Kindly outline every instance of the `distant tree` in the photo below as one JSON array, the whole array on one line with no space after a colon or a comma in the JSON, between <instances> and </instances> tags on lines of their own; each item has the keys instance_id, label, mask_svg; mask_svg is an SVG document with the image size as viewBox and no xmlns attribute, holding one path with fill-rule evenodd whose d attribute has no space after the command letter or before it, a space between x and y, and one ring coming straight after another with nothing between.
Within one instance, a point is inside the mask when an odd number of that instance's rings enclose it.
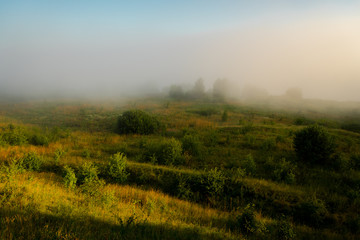
<instances>
[{"instance_id":1,"label":"distant tree","mask_svg":"<svg viewBox=\"0 0 360 240\"><path fill-rule=\"evenodd\" d=\"M218 79L214 82L213 87L213 97L216 99L220 100L224 100L228 95L230 91L230 85L228 80L226 79Z\"/></svg>"},{"instance_id":2,"label":"distant tree","mask_svg":"<svg viewBox=\"0 0 360 240\"><path fill-rule=\"evenodd\" d=\"M195 98L200 98L204 97L205 93L205 87L204 82L202 78L199 78L195 83L195 84L191 92L192 97Z\"/></svg>"},{"instance_id":3,"label":"distant tree","mask_svg":"<svg viewBox=\"0 0 360 240\"><path fill-rule=\"evenodd\" d=\"M169 93L169 97L176 99L183 99L185 96L185 94L182 87L178 85L171 85L170 88Z\"/></svg>"},{"instance_id":4,"label":"distant tree","mask_svg":"<svg viewBox=\"0 0 360 240\"><path fill-rule=\"evenodd\" d=\"M140 110L131 110L124 112L118 119L118 132L121 134L143 134L145 135L152 134L160 130L161 126L161 125L158 119Z\"/></svg>"},{"instance_id":5,"label":"distant tree","mask_svg":"<svg viewBox=\"0 0 360 240\"><path fill-rule=\"evenodd\" d=\"M294 141L294 145L295 149L297 155L301 160L313 163L325 163L330 160L331 155L335 152L335 144L332 138L329 134L324 128L317 125L313 125L302 129L295 133Z\"/></svg>"},{"instance_id":6,"label":"distant tree","mask_svg":"<svg viewBox=\"0 0 360 240\"><path fill-rule=\"evenodd\" d=\"M299 88L291 88L287 89L287 90L285 94L286 97L293 99L298 99L296 100L302 99L302 90Z\"/></svg>"}]
</instances>

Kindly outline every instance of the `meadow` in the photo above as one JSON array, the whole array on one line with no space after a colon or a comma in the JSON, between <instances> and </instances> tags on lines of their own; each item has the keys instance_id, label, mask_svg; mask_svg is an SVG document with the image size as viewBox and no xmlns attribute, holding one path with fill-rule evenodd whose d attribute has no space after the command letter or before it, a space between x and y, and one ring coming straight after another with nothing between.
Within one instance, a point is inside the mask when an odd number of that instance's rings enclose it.
<instances>
[{"instance_id":1,"label":"meadow","mask_svg":"<svg viewBox=\"0 0 360 240\"><path fill-rule=\"evenodd\" d=\"M358 239L360 235L360 107L356 104L342 105L308 100L300 103L289 103L285 108L281 99L275 99L267 103L244 103L235 101L191 100L177 100L166 98L141 98L118 102L48 101L5 101L0 104L0 239ZM315 126L320 129L331 141L333 148L321 163L315 163L300 157L293 141L300 132ZM153 132L128 132L119 126L119 117L134 109L150 118L144 118L141 123L156 121Z\"/></svg>"}]
</instances>

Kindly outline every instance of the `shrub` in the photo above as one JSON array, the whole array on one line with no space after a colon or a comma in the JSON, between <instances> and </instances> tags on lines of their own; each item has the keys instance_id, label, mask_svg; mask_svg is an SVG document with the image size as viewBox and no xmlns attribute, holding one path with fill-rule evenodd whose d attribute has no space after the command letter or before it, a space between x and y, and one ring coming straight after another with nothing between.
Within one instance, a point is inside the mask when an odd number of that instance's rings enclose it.
<instances>
[{"instance_id":1,"label":"shrub","mask_svg":"<svg viewBox=\"0 0 360 240\"><path fill-rule=\"evenodd\" d=\"M117 181L117 182L122 183L126 181L129 174L126 171L127 158L126 157L123 153L116 153L110 157L110 160L108 166L108 173L110 176L111 177Z\"/></svg>"},{"instance_id":2,"label":"shrub","mask_svg":"<svg viewBox=\"0 0 360 240\"><path fill-rule=\"evenodd\" d=\"M178 178L179 180L177 192L177 197L182 198L180 199L188 200L192 198L193 194L190 187L188 183L188 181L187 177L183 175L179 175Z\"/></svg>"},{"instance_id":3,"label":"shrub","mask_svg":"<svg viewBox=\"0 0 360 240\"><path fill-rule=\"evenodd\" d=\"M177 140L173 138L169 138L171 139L164 139L160 141L156 142L152 141L145 144L145 151L143 155L143 159L146 161L159 164L166 165L178 165L182 163L182 159L181 156L182 152L182 148L181 143Z\"/></svg>"},{"instance_id":4,"label":"shrub","mask_svg":"<svg viewBox=\"0 0 360 240\"><path fill-rule=\"evenodd\" d=\"M252 204L248 204L245 209L243 213L237 217L237 225L239 229L242 233L247 234L247 235L255 233L259 228L259 222L256 220L255 215L254 205Z\"/></svg>"},{"instance_id":5,"label":"shrub","mask_svg":"<svg viewBox=\"0 0 360 240\"><path fill-rule=\"evenodd\" d=\"M74 170L72 168L66 165L64 167L64 183L67 188L74 189L76 186L77 179Z\"/></svg>"},{"instance_id":6,"label":"shrub","mask_svg":"<svg viewBox=\"0 0 360 240\"><path fill-rule=\"evenodd\" d=\"M58 164L60 159L65 155L65 150L64 152L61 148L57 148L54 153L54 160L56 164Z\"/></svg>"},{"instance_id":7,"label":"shrub","mask_svg":"<svg viewBox=\"0 0 360 240\"><path fill-rule=\"evenodd\" d=\"M242 163L242 168L244 168L246 172L247 175L255 175L256 171L256 164L253 158L252 154L248 154L245 159Z\"/></svg>"},{"instance_id":8,"label":"shrub","mask_svg":"<svg viewBox=\"0 0 360 240\"><path fill-rule=\"evenodd\" d=\"M209 195L213 197L222 195L224 188L225 182L225 178L223 172L217 168L214 168L209 171L203 176L202 183L204 184Z\"/></svg>"},{"instance_id":9,"label":"shrub","mask_svg":"<svg viewBox=\"0 0 360 240\"><path fill-rule=\"evenodd\" d=\"M183 150L193 156L200 156L201 148L201 143L196 135L188 134L186 134L182 139L182 146Z\"/></svg>"},{"instance_id":10,"label":"shrub","mask_svg":"<svg viewBox=\"0 0 360 240\"><path fill-rule=\"evenodd\" d=\"M360 170L360 154L353 154L350 158L349 165L352 169L356 170Z\"/></svg>"},{"instance_id":11,"label":"shrub","mask_svg":"<svg viewBox=\"0 0 360 240\"><path fill-rule=\"evenodd\" d=\"M81 184L82 184L87 181L96 181L99 179L98 176L99 172L98 167L96 167L93 163L89 162L85 162L81 167L79 171L79 179Z\"/></svg>"},{"instance_id":12,"label":"shrub","mask_svg":"<svg viewBox=\"0 0 360 240\"><path fill-rule=\"evenodd\" d=\"M118 122L117 124L118 128L118 132L121 134L143 134L145 135L152 134L159 131L161 127L161 125L159 121L154 117L140 110L130 110L125 112L118 118Z\"/></svg>"},{"instance_id":13,"label":"shrub","mask_svg":"<svg viewBox=\"0 0 360 240\"><path fill-rule=\"evenodd\" d=\"M24 157L21 162L21 165L24 169L31 170L39 171L41 167L42 163L42 160L40 156L35 152L28 152Z\"/></svg>"},{"instance_id":14,"label":"shrub","mask_svg":"<svg viewBox=\"0 0 360 240\"><path fill-rule=\"evenodd\" d=\"M224 111L222 115L222 122L226 122L228 119L228 114L227 110L224 110Z\"/></svg>"},{"instance_id":15,"label":"shrub","mask_svg":"<svg viewBox=\"0 0 360 240\"><path fill-rule=\"evenodd\" d=\"M36 134L32 136L29 141L30 143L30 144L38 146L47 146L49 143L49 139L45 136L41 134Z\"/></svg>"},{"instance_id":16,"label":"shrub","mask_svg":"<svg viewBox=\"0 0 360 240\"><path fill-rule=\"evenodd\" d=\"M327 213L327 210L325 206L324 202L318 199L312 199L299 203L295 209L295 211L294 218L298 220L301 223L311 226L315 227L319 227L323 222Z\"/></svg>"},{"instance_id":17,"label":"shrub","mask_svg":"<svg viewBox=\"0 0 360 240\"><path fill-rule=\"evenodd\" d=\"M8 125L8 126L2 134L2 137L3 141L10 145L21 145L27 143L27 138L23 130L22 129L11 124Z\"/></svg>"},{"instance_id":18,"label":"shrub","mask_svg":"<svg viewBox=\"0 0 360 240\"><path fill-rule=\"evenodd\" d=\"M283 157L277 165L275 165L275 168L273 172L273 179L280 182L282 181L286 183L291 184L295 182L295 176L294 171L295 173L295 168L292 164L291 162L286 161L285 157L284 159Z\"/></svg>"},{"instance_id":19,"label":"shrub","mask_svg":"<svg viewBox=\"0 0 360 240\"><path fill-rule=\"evenodd\" d=\"M295 149L297 155L301 160L313 163L324 163L330 160L330 156L335 152L335 145L333 140L326 130L324 128L317 125L313 125L305 128L295 133L294 141L294 145Z\"/></svg>"},{"instance_id":20,"label":"shrub","mask_svg":"<svg viewBox=\"0 0 360 240\"><path fill-rule=\"evenodd\" d=\"M280 240L290 240L295 238L296 236L293 226L288 219L284 219L276 223L276 238Z\"/></svg>"},{"instance_id":21,"label":"shrub","mask_svg":"<svg viewBox=\"0 0 360 240\"><path fill-rule=\"evenodd\" d=\"M91 154L89 150L88 149L84 149L81 154L82 157L88 159L91 157Z\"/></svg>"},{"instance_id":22,"label":"shrub","mask_svg":"<svg viewBox=\"0 0 360 240\"><path fill-rule=\"evenodd\" d=\"M103 186L104 186L105 182L102 180L100 180L98 176L99 172L98 168L90 162L85 162L81 167L79 171L80 176L79 178L80 182L82 185L80 186L82 191L92 196L99 194L99 193L98 189Z\"/></svg>"}]
</instances>

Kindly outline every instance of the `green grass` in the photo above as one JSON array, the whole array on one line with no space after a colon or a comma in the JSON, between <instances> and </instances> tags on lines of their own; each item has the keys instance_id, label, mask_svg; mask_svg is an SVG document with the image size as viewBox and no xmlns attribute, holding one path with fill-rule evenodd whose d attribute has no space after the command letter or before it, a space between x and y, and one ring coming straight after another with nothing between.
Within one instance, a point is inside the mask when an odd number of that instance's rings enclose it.
<instances>
[{"instance_id":1,"label":"green grass","mask_svg":"<svg viewBox=\"0 0 360 240\"><path fill-rule=\"evenodd\" d=\"M272 109L235 103L208 103L201 101L193 102L189 101L181 102L158 99L142 99L120 104L115 103L45 102L2 104L0 120L0 163L1 167L0 188L0 239L276 239L290 227L295 233L295 239L357 239L360 232L360 171L352 168L348 163L353 156L360 153L360 134L355 131L342 129L342 119L333 110L328 114L313 110L300 114L307 121L297 121L299 114L279 108ZM341 154L342 167L313 165L299 161L294 151L293 142L294 133L304 127L309 122L317 122L325 127L337 144L336 152ZM166 127L166 131L148 136L134 135L119 135L114 132L118 115L124 111L135 108L154 114ZM196 152L182 151L177 164L143 162L146 143L158 144L174 137L180 143L188 135L196 136ZM87 191L80 180L73 188L66 187L64 177L64 166L70 166L79 180L82 165L87 162L93 164L99 171L98 177L101 184L87 185ZM119 152L127 156L127 180L121 184L107 172L110 156ZM257 228L253 234L245 234L237 221L249 203L254 204ZM29 152L33 152L41 158L42 164L39 168L24 169L20 163ZM303 221L300 211L312 211L317 214L316 209L305 210L304 206L317 206L319 201L326 210L323 214ZM9 124L13 124L24 135L24 141L10 143L8 139ZM294 181L287 181L275 175L290 166L294 176ZM256 166L250 175L246 170L250 154ZM222 121L222 114L226 109L228 116L226 121ZM284 217L290 225L282 226ZM39 145L45 137L48 141ZM34 141L32 136L41 136Z\"/></svg>"}]
</instances>

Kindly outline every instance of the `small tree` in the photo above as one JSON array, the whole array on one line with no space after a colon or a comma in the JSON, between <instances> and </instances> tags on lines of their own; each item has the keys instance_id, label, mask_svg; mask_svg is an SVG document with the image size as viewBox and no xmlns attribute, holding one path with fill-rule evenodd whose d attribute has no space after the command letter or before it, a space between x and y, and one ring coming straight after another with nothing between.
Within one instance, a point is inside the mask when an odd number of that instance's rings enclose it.
<instances>
[{"instance_id":1,"label":"small tree","mask_svg":"<svg viewBox=\"0 0 360 240\"><path fill-rule=\"evenodd\" d=\"M302 129L295 134L294 143L295 150L297 155L301 160L313 163L324 163L329 161L330 157L335 151L335 144L332 138L324 128L317 125L313 125Z\"/></svg>"},{"instance_id":2,"label":"small tree","mask_svg":"<svg viewBox=\"0 0 360 240\"><path fill-rule=\"evenodd\" d=\"M126 181L129 174L126 171L126 163L127 159L125 155L122 153L117 153L110 157L110 161L108 167L108 174L118 182L122 183Z\"/></svg>"}]
</instances>

